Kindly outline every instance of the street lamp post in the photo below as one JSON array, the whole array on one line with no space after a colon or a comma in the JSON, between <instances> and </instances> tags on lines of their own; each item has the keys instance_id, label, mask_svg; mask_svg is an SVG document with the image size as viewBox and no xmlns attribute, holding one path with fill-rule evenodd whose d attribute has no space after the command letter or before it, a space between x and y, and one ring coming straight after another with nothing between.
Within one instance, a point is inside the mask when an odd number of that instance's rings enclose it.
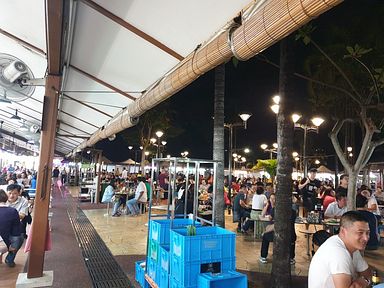
<instances>
[{"instance_id":1,"label":"street lamp post","mask_svg":"<svg viewBox=\"0 0 384 288\"><path fill-rule=\"evenodd\" d=\"M243 113L238 115L242 119L243 123L238 123L224 124L224 127L229 129L229 154L228 171L229 169L228 182L228 190L229 188L228 195L229 199L231 199L232 177L232 168L233 140L233 127L244 127L245 130L247 127L247 121L252 115L253 114Z\"/></svg>"},{"instance_id":2,"label":"street lamp post","mask_svg":"<svg viewBox=\"0 0 384 288\"><path fill-rule=\"evenodd\" d=\"M294 127L303 129L304 133L303 146L303 154L302 159L303 157L304 170L303 172L305 177L307 175L308 167L308 160L306 154L307 133L312 131L318 133L319 126L324 122L324 119L323 119L319 117L315 117L311 119L312 125L310 124L305 124L297 123L297 121L302 117L298 114L294 114L293 113L292 118L294 122Z\"/></svg>"},{"instance_id":3,"label":"street lamp post","mask_svg":"<svg viewBox=\"0 0 384 288\"><path fill-rule=\"evenodd\" d=\"M159 158L160 154L160 139L164 134L163 132L159 130L159 132L158 130L155 134L157 137L157 149L156 158Z\"/></svg>"},{"instance_id":4,"label":"street lamp post","mask_svg":"<svg viewBox=\"0 0 384 288\"><path fill-rule=\"evenodd\" d=\"M311 119L312 125L308 124L304 124L298 123L297 122L301 117L301 115L297 114L293 114L292 119L294 123L294 127L296 128L300 128L304 130L304 135L303 152L303 156L302 156L304 164L304 170L303 172L305 177L307 175L308 165L308 160L306 156L306 148L307 132L313 131L317 133L318 133L318 129L319 127L324 121L325 120L320 117L314 117ZM280 97L281 96L277 95L272 98L274 104L270 107L276 115L279 111L279 107Z\"/></svg>"},{"instance_id":5,"label":"street lamp post","mask_svg":"<svg viewBox=\"0 0 384 288\"><path fill-rule=\"evenodd\" d=\"M268 145L266 144L262 144L260 145L261 149L262 149L266 152L269 152L270 154L270 159L273 159L273 153L277 154L278 143L277 145L277 143L273 143L272 146L272 148L268 148Z\"/></svg>"}]
</instances>

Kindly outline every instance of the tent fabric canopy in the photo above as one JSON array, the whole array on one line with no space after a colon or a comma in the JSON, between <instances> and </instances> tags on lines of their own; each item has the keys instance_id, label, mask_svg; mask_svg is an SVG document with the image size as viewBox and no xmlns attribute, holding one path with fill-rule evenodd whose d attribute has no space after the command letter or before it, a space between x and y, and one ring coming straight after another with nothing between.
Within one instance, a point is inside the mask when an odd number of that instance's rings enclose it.
<instances>
[{"instance_id":1,"label":"tent fabric canopy","mask_svg":"<svg viewBox=\"0 0 384 288\"><path fill-rule=\"evenodd\" d=\"M326 167L327 166L322 165L321 166L320 165L318 169L317 167L317 172L319 173L323 173L334 174L335 172Z\"/></svg>"},{"instance_id":2,"label":"tent fabric canopy","mask_svg":"<svg viewBox=\"0 0 384 288\"><path fill-rule=\"evenodd\" d=\"M138 163L131 159L128 159L118 164L125 165L132 165L141 164L139 163Z\"/></svg>"},{"instance_id":3,"label":"tent fabric canopy","mask_svg":"<svg viewBox=\"0 0 384 288\"><path fill-rule=\"evenodd\" d=\"M197 0L191 2L178 0L144 1L62 0L64 7L65 38L61 40L63 54L61 58L62 75L55 146L56 154L69 155L136 124L142 114L178 92L203 74L234 56L243 60L247 59L267 48L304 24L343 1L340 0L294 0L290 1L274 0L251 1L247 0L229 1L213 0L209 1ZM46 45L45 0L14 0L2 2L2 16L0 20L0 52L16 56L32 70L35 78L45 78L47 69L47 56L50 52ZM24 101L0 106L0 119L4 121L3 129L13 132L37 143L39 138L38 128L42 126L42 115L45 86L37 86L32 96ZM27 132L20 129L20 125L9 120L16 111L28 127L38 127ZM240 27L233 19L240 15Z\"/></svg>"}]
</instances>

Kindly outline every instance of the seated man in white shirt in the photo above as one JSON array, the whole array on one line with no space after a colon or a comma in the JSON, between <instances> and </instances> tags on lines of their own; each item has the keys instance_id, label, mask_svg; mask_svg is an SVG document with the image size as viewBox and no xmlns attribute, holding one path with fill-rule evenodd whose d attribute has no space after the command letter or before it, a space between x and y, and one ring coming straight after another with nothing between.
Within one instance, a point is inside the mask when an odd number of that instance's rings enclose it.
<instances>
[{"instance_id":1,"label":"seated man in white shirt","mask_svg":"<svg viewBox=\"0 0 384 288\"><path fill-rule=\"evenodd\" d=\"M370 287L371 271L368 265L362 256L360 251L364 251L369 239L369 225L365 217L356 211L348 211L341 218L340 227L340 233L329 238L321 245L315 254L310 264L308 276L308 288L318 288L361 287Z\"/></svg>"},{"instance_id":2,"label":"seated man in white shirt","mask_svg":"<svg viewBox=\"0 0 384 288\"><path fill-rule=\"evenodd\" d=\"M324 214L324 217L327 218L341 218L342 215L346 212L347 212L347 196L343 193L337 193L336 196L336 201L328 205L328 206Z\"/></svg>"}]
</instances>

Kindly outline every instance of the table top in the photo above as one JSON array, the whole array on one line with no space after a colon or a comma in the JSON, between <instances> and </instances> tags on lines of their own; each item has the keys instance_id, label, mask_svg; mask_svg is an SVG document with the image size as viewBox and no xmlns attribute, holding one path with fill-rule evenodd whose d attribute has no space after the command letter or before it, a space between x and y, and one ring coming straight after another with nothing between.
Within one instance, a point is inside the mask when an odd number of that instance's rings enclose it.
<instances>
[{"instance_id":1,"label":"table top","mask_svg":"<svg viewBox=\"0 0 384 288\"><path fill-rule=\"evenodd\" d=\"M322 221L324 225L331 226L340 226L340 219L338 219L328 218L330 219L326 219Z\"/></svg>"}]
</instances>

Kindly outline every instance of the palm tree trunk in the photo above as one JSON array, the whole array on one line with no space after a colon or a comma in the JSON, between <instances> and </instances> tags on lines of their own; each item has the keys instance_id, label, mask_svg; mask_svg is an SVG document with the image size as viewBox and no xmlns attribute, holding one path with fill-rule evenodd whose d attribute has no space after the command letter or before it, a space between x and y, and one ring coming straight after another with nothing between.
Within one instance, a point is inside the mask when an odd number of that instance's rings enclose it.
<instances>
[{"instance_id":1,"label":"palm tree trunk","mask_svg":"<svg viewBox=\"0 0 384 288\"><path fill-rule=\"evenodd\" d=\"M294 70L293 42L290 36L281 41L280 52L280 81L279 79L280 107L277 119L277 133L278 151L277 158L278 162L277 169L276 204L275 213L275 227L273 251L273 261L271 283L271 287L291 287L290 251L292 235L290 219L292 214L292 167L293 133L293 123L290 108L293 105L288 102L292 97L294 92L293 81L292 77Z\"/></svg>"},{"instance_id":2,"label":"palm tree trunk","mask_svg":"<svg viewBox=\"0 0 384 288\"><path fill-rule=\"evenodd\" d=\"M224 213L225 209L224 198L224 102L225 80L225 64L221 64L221 65L215 68L215 76L214 121L213 151L213 160L220 161L217 168L216 182L215 201L215 215L216 224L222 227L225 227L225 220Z\"/></svg>"}]
</instances>

